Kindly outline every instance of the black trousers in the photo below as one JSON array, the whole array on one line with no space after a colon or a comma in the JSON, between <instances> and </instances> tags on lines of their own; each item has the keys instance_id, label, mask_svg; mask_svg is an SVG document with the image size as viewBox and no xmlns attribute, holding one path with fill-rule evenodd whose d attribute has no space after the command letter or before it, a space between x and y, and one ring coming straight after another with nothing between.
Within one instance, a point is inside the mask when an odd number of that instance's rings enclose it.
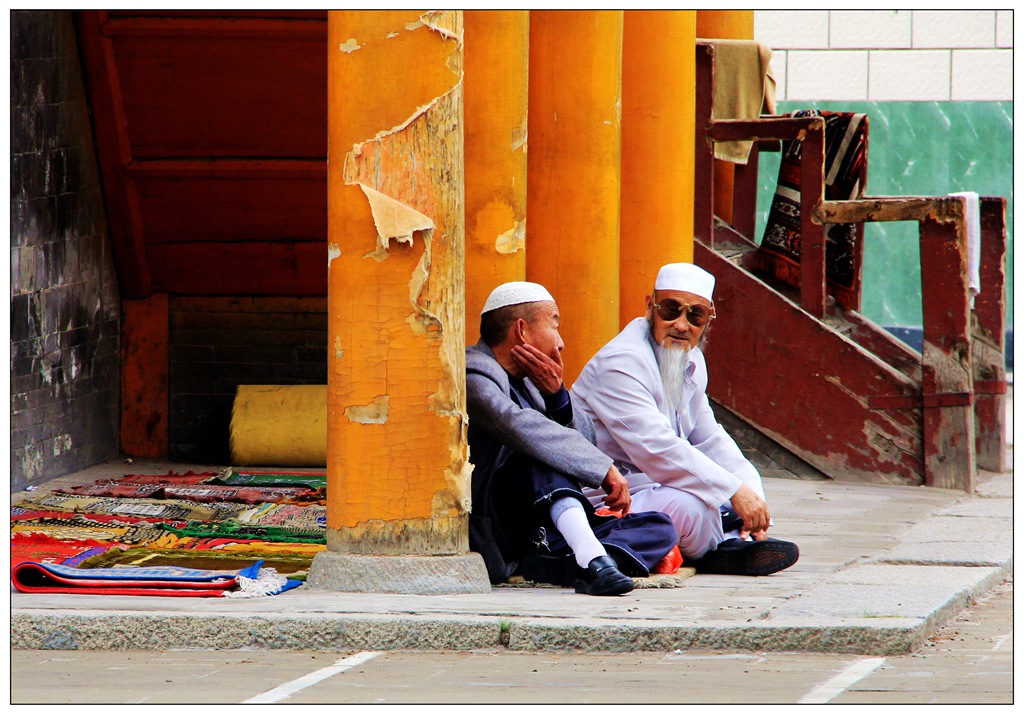
<instances>
[{"instance_id":1,"label":"black trousers","mask_svg":"<svg viewBox=\"0 0 1024 714\"><path fill-rule=\"evenodd\" d=\"M515 455L490 477L489 488L473 489L486 499L485 513L479 513L474 503L475 519L471 517L470 546L484 556L492 582L501 582L514 573L520 561L531 555L568 555L571 551L551 520L550 505L563 497L575 498L582 504L595 535L627 575L643 577L649 575L650 569L678 543L678 535L669 518L660 512L631 513L623 517L597 515L575 479L522 455ZM486 527L481 527L480 518L487 519Z\"/></svg>"}]
</instances>

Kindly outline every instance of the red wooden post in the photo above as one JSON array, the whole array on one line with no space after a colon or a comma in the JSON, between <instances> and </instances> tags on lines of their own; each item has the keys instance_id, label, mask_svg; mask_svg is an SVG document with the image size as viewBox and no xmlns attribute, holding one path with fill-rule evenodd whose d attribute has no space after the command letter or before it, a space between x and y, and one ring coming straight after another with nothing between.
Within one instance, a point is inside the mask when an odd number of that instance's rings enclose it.
<instances>
[{"instance_id":1,"label":"red wooden post","mask_svg":"<svg viewBox=\"0 0 1024 714\"><path fill-rule=\"evenodd\" d=\"M120 443L122 452L131 456L151 458L166 458L169 450L169 300L167 293L155 293L143 300L122 299L121 370L121 416Z\"/></svg>"},{"instance_id":2,"label":"red wooden post","mask_svg":"<svg viewBox=\"0 0 1024 714\"><path fill-rule=\"evenodd\" d=\"M825 316L825 242L824 225L814 222L814 209L823 200L824 182L824 121L820 120L810 126L803 141L801 152L801 229L800 290L802 307L818 319Z\"/></svg>"},{"instance_id":3,"label":"red wooden post","mask_svg":"<svg viewBox=\"0 0 1024 714\"><path fill-rule=\"evenodd\" d=\"M974 383L977 462L979 468L1000 472L1007 470L1006 445L1005 300L1005 256L1006 252L1005 197L983 197L981 201L980 293L975 300L971 350Z\"/></svg>"},{"instance_id":4,"label":"red wooden post","mask_svg":"<svg viewBox=\"0 0 1024 714\"><path fill-rule=\"evenodd\" d=\"M972 493L976 462L971 380L966 229L964 218L964 198L951 198L943 201L949 208L941 218L931 213L920 221L920 244L924 330L922 396L924 439L925 482L929 486L960 489Z\"/></svg>"},{"instance_id":5,"label":"red wooden post","mask_svg":"<svg viewBox=\"0 0 1024 714\"><path fill-rule=\"evenodd\" d=\"M695 113L695 147L694 220L694 235L696 240L701 241L710 246L714 246L714 150L707 134L708 127L711 122L714 79L714 49L712 45L698 43L696 48Z\"/></svg>"}]
</instances>

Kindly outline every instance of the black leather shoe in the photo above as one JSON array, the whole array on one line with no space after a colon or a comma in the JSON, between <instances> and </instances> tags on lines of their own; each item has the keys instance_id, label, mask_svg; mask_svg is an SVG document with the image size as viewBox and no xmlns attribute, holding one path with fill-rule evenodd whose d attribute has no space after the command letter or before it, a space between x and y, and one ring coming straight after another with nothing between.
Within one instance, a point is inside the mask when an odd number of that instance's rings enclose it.
<instances>
[{"instance_id":1,"label":"black leather shoe","mask_svg":"<svg viewBox=\"0 0 1024 714\"><path fill-rule=\"evenodd\" d=\"M793 543L769 538L763 541L746 541L738 539L730 539L718 544L717 548L707 553L699 559L685 561L686 565L696 568L697 572L737 575L759 576L768 575L782 570L791 566L797 562L799 555L799 548Z\"/></svg>"},{"instance_id":2,"label":"black leather shoe","mask_svg":"<svg viewBox=\"0 0 1024 714\"><path fill-rule=\"evenodd\" d=\"M621 572L611 556L606 555L597 557L591 560L586 569L580 569L580 574L575 583L575 589L577 593L599 596L613 596L628 593L634 589L633 580Z\"/></svg>"}]
</instances>

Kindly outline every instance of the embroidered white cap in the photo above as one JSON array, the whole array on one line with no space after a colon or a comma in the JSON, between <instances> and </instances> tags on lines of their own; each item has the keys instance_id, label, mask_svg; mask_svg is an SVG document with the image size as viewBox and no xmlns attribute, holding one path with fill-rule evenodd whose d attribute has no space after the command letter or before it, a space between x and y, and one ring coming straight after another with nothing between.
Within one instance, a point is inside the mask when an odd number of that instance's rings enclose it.
<instances>
[{"instance_id":1,"label":"embroidered white cap","mask_svg":"<svg viewBox=\"0 0 1024 714\"><path fill-rule=\"evenodd\" d=\"M655 285L655 290L671 290L692 293L713 302L713 292L715 284L715 276L692 263L673 263L664 265L658 272Z\"/></svg>"},{"instance_id":2,"label":"embroidered white cap","mask_svg":"<svg viewBox=\"0 0 1024 714\"><path fill-rule=\"evenodd\" d=\"M556 302L548 290L539 284L530 282L519 281L505 283L495 288L488 298L481 312L483 314L506 306L527 303L547 301Z\"/></svg>"}]
</instances>

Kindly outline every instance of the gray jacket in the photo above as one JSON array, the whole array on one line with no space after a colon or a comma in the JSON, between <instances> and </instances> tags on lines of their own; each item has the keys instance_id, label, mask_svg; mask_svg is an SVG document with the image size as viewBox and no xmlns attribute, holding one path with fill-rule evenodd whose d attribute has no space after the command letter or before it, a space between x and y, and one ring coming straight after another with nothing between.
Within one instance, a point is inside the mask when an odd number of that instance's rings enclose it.
<instances>
[{"instance_id":1,"label":"gray jacket","mask_svg":"<svg viewBox=\"0 0 1024 714\"><path fill-rule=\"evenodd\" d=\"M481 341L466 350L468 433L471 461L474 465L473 481L474 500L478 493L478 483L486 481L515 453L524 454L578 480L582 485L599 488L613 463L612 459L595 446L596 437L593 422L587 414L573 405L573 420L565 427L534 409L521 407L512 399L509 377L486 344ZM531 399L540 406L544 404L542 395L527 378L525 384Z\"/></svg>"}]
</instances>

